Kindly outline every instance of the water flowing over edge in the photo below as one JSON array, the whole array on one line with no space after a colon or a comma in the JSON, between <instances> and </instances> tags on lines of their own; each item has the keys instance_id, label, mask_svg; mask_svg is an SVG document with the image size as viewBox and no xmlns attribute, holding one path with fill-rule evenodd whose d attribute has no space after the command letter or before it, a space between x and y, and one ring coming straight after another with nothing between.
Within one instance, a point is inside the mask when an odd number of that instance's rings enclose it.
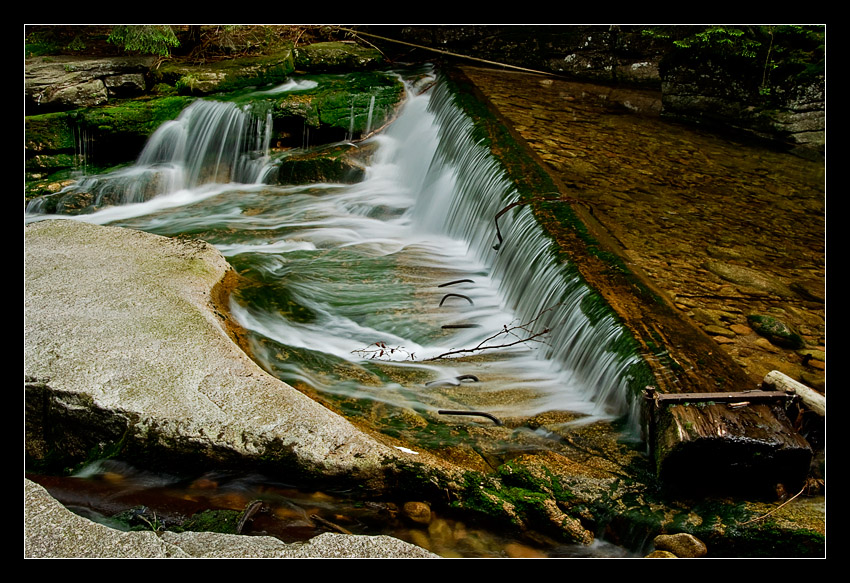
<instances>
[{"instance_id":1,"label":"water flowing over edge","mask_svg":"<svg viewBox=\"0 0 850 583\"><path fill-rule=\"evenodd\" d=\"M526 365L546 372L560 387L544 406L577 411L590 416L585 420L628 415L631 432L638 433L638 403L629 393L629 368L640 360L636 354L616 348L626 333L609 314L594 314L593 292L554 257L551 243L527 206L518 206L499 217L499 229L505 238L496 251L495 216L518 199L518 194L485 144L474 142L474 122L456 105L446 83L437 83L429 93L418 96L411 93L404 109L418 112L401 116L378 141L397 140L399 144L379 150L377 165L399 161L380 158L396 156L401 148L414 148L400 164L404 176L385 189L405 189L400 198L413 202L408 217L414 230L465 242L470 255L488 271L488 279L497 290L504 308L532 334L546 334L545 349L535 351L534 363ZM134 167L117 175L123 189L119 206L74 218L103 224L213 197L234 183L259 185L267 167L270 119L222 102L198 101L176 120L163 125L153 136ZM137 196L140 175L152 171L158 174L156 194ZM263 324L250 321L250 315L234 304L234 314L247 328L263 330ZM278 250L310 249L312 242L277 242ZM228 257L228 245L216 243ZM577 403L576 396L591 406Z\"/></svg>"},{"instance_id":2,"label":"water flowing over edge","mask_svg":"<svg viewBox=\"0 0 850 583\"><path fill-rule=\"evenodd\" d=\"M436 116L440 131L440 139L435 161L455 167L456 179L453 190L438 200L428 199L428 189L439 190L426 183L419 201L428 200L428 204L417 203L418 219L434 227L441 225L445 234L465 240L478 259L490 266L492 279L496 282L508 308L523 322L533 322L533 331L549 330L546 350L537 351L538 358L574 373L571 384L589 400L596 403L595 413L605 415L629 415L629 429L636 434L638 427L639 403L629 393L629 368L641 360L634 350L617 350L617 344L628 341L627 333L605 309L592 303L592 290L557 261L552 251L553 242L544 233L528 206L518 206L499 217L499 227L505 241L497 245L495 218L500 211L518 200L519 195L485 144L473 142L473 122L455 104L445 83L439 83L433 90L430 107Z\"/></svg>"}]
</instances>

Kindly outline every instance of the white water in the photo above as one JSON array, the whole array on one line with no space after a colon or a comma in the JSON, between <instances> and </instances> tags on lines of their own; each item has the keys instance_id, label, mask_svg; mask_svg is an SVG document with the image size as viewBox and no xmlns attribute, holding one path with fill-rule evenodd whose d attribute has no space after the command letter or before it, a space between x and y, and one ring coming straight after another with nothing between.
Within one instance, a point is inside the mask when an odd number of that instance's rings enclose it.
<instances>
[{"instance_id":1,"label":"white water","mask_svg":"<svg viewBox=\"0 0 850 583\"><path fill-rule=\"evenodd\" d=\"M528 415L547 410L567 410L587 415L586 421L627 414L626 372L635 359L619 356L609 347L623 333L609 317L592 324L579 306L590 291L556 264L543 235L526 206L516 208L499 218L504 241L497 253L494 215L518 197L485 147L470 140L472 124L451 102L449 94L438 86L430 94L410 96L401 116L382 134L373 138L381 146L362 184L285 187L258 184L268 145L267 123L223 103L203 102L157 132L134 168L118 176L127 192L123 204L74 218L100 224L116 224L169 235L192 233L215 244L232 263L247 267L310 314L310 318L290 319L278 310L234 302L233 315L245 327L274 344L257 343L254 349L262 364L288 381L302 380L320 391L360 397L421 410L485 407L494 414ZM473 373L480 378L476 397L466 390L454 395L442 388L334 379L320 371L277 359L282 346L306 349L357 365L379 341L396 350L389 357L400 367L422 367L433 381ZM470 348L507 327L533 322L525 336L548 328L552 332L534 341L495 351L501 357L484 365L421 361L452 350ZM152 197L136 195L142 176L157 174L158 194ZM488 401L483 396L521 391L525 399ZM443 330L441 325L470 321L479 327ZM518 338L505 334L492 342L502 345ZM442 288L439 284L462 279L474 280Z\"/></svg>"},{"instance_id":2,"label":"white water","mask_svg":"<svg viewBox=\"0 0 850 583\"><path fill-rule=\"evenodd\" d=\"M166 195L181 194L187 191L204 190L203 186L234 182L241 183L254 183L260 180L267 166L271 124L271 111L259 118L228 103L201 100L193 103L182 112L178 119L164 123L151 137L133 166L106 176L88 176L64 191L69 195L79 192L88 192L94 196L89 209L96 209L109 204L123 205L140 203ZM39 201L34 201L28 210L38 212L40 208ZM62 212L65 202L59 202L58 212Z\"/></svg>"}]
</instances>

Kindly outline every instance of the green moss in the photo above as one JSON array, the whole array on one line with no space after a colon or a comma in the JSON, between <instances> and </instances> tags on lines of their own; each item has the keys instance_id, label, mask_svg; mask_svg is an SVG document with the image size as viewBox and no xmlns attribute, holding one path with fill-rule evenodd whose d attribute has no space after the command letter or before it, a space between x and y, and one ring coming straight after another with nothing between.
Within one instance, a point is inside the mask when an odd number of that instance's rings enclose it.
<instances>
[{"instance_id":1,"label":"green moss","mask_svg":"<svg viewBox=\"0 0 850 583\"><path fill-rule=\"evenodd\" d=\"M367 72L365 73L352 73L343 76L319 78L319 85L316 89L301 93L293 98L296 103L309 103L306 119L313 120L313 125L317 127L321 125L359 133L365 132L371 120L371 129L377 129L392 117L403 96L403 84L395 77L381 73ZM284 99L278 106L283 111L288 108Z\"/></svg>"},{"instance_id":2,"label":"green moss","mask_svg":"<svg viewBox=\"0 0 850 583\"><path fill-rule=\"evenodd\" d=\"M270 84L282 84L295 70L291 45L283 45L270 54L262 56L222 60L203 65L187 66L178 62L167 62L151 73L155 83L168 85L176 88L184 94L203 93L221 93L234 92L248 88L254 88Z\"/></svg>"},{"instance_id":3,"label":"green moss","mask_svg":"<svg viewBox=\"0 0 850 583\"><path fill-rule=\"evenodd\" d=\"M87 152L88 159L84 161L89 166L104 164L108 165L134 160L147 139L162 123L176 118L192 100L181 97L164 97L156 99L119 102L106 106L25 117L25 128L26 168L29 173L49 174L74 169L81 161L80 143L96 143L96 147Z\"/></svg>"},{"instance_id":4,"label":"green moss","mask_svg":"<svg viewBox=\"0 0 850 583\"><path fill-rule=\"evenodd\" d=\"M774 558L778 557L793 558L817 558L825 556L825 536L821 533L803 529L790 529L780 527L769 521L744 530L733 529L724 536L711 541L711 548L715 554L723 556L749 557L758 558Z\"/></svg>"},{"instance_id":5,"label":"green moss","mask_svg":"<svg viewBox=\"0 0 850 583\"><path fill-rule=\"evenodd\" d=\"M376 67L383 65L384 61L383 55L378 50L349 43L332 41L328 42L313 43L299 48L295 51L295 63L299 69L314 71L345 71Z\"/></svg>"},{"instance_id":6,"label":"green moss","mask_svg":"<svg viewBox=\"0 0 850 583\"><path fill-rule=\"evenodd\" d=\"M275 285L264 282L262 284L242 287L234 295L243 303L270 313L278 313L288 320L300 323L307 323L314 322L317 317L315 312L297 301L293 293L286 287L279 282Z\"/></svg>"},{"instance_id":7,"label":"green moss","mask_svg":"<svg viewBox=\"0 0 850 583\"><path fill-rule=\"evenodd\" d=\"M176 95L147 100L136 100L121 102L102 107L79 110L74 117L80 126L91 131L95 131L101 134L136 135L146 138L150 135L165 122L176 119L193 99Z\"/></svg>"},{"instance_id":8,"label":"green moss","mask_svg":"<svg viewBox=\"0 0 850 583\"><path fill-rule=\"evenodd\" d=\"M804 342L800 334L783 322L778 319L771 316L753 314L746 317L748 323L753 330L766 338L772 343L786 348L799 349L804 346Z\"/></svg>"},{"instance_id":9,"label":"green moss","mask_svg":"<svg viewBox=\"0 0 850 583\"><path fill-rule=\"evenodd\" d=\"M196 514L182 525L182 530L197 532L211 532L229 534L237 534L238 523L242 513L238 511L228 510L208 510Z\"/></svg>"},{"instance_id":10,"label":"green moss","mask_svg":"<svg viewBox=\"0 0 850 583\"><path fill-rule=\"evenodd\" d=\"M538 470L543 474L533 472L527 467L514 461L510 461L500 468L498 473L506 484L516 484L526 489L545 493L560 502L574 501L577 497L567 485L547 467L541 466Z\"/></svg>"}]
</instances>

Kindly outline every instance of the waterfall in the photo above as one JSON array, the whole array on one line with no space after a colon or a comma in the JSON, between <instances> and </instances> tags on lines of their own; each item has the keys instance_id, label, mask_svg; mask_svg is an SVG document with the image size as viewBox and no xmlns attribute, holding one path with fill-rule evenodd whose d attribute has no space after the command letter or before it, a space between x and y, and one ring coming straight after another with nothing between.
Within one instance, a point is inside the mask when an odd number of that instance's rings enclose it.
<instances>
[{"instance_id":1,"label":"waterfall","mask_svg":"<svg viewBox=\"0 0 850 583\"><path fill-rule=\"evenodd\" d=\"M75 146L74 161L75 171L80 171L83 176L87 174L90 152L92 145L91 137L85 128L74 126L73 130L75 138L74 142Z\"/></svg>"},{"instance_id":2,"label":"waterfall","mask_svg":"<svg viewBox=\"0 0 850 583\"><path fill-rule=\"evenodd\" d=\"M207 184L232 182L250 184L257 182L261 177L267 163L271 131L271 111L262 116L255 115L249 110L243 110L230 103L200 100L187 107L176 120L163 123L150 138L133 166L106 175L86 177L57 195L56 212L61 214L68 207L78 210L80 206L86 206L85 211L95 210L107 205L122 205L143 202L158 196L197 188ZM39 212L44 202L37 199L31 203L28 212Z\"/></svg>"},{"instance_id":3,"label":"waterfall","mask_svg":"<svg viewBox=\"0 0 850 583\"><path fill-rule=\"evenodd\" d=\"M545 235L528 206L518 206L499 217L499 227L505 241L495 249L497 237L494 219L499 211L518 200L518 194L485 144L473 142L474 124L454 103L444 84L434 88L430 106L439 127L439 143L431 169L417 198L416 214L419 225L466 241L472 253L489 268L508 309L522 322L532 322L530 332L549 330L547 346L536 353L539 359L567 372L568 383L596 405L596 412L617 415L630 414L632 428L636 430L638 403L628 395L629 369L641 360L635 352L621 349L628 341L627 333L610 314L600 313L592 291L571 271L556 260L550 239Z\"/></svg>"},{"instance_id":4,"label":"waterfall","mask_svg":"<svg viewBox=\"0 0 850 583\"><path fill-rule=\"evenodd\" d=\"M267 150L270 137L268 131L269 124L266 119L258 119L249 112L228 103L200 100L188 107L175 121L166 123L155 132L142 152L137 163L137 167L167 167L175 172L168 191L195 188L209 182L219 183L236 182L249 184L255 182L267 158Z\"/></svg>"},{"instance_id":5,"label":"waterfall","mask_svg":"<svg viewBox=\"0 0 850 583\"><path fill-rule=\"evenodd\" d=\"M367 123L365 133L367 135L371 133L371 130L373 115L375 101L375 97L373 94L370 99L370 103L369 105Z\"/></svg>"},{"instance_id":6,"label":"waterfall","mask_svg":"<svg viewBox=\"0 0 850 583\"><path fill-rule=\"evenodd\" d=\"M504 415L530 415L550 409L577 412L589 420L629 415L636 428L636 400L629 397L630 368L640 359L626 348L627 335L572 269L557 260L551 242L527 205L518 205L498 217L503 240L496 250L495 215L520 197L486 144L475 141L474 123L454 102L449 89L439 82L425 94L410 93L399 117L384 131L369 139L379 146L361 184L260 185L272 120L225 103L199 101L154 134L133 168L96 179L98 187L109 186L121 202L148 202L102 210L77 218L171 235L189 232L212 243L256 286L243 296L237 293L231 309L236 320L255 337L252 355L270 372L289 382L303 382L316 391L433 412L446 406L482 406L487 393L523 393L520 400L491 399L485 405ZM463 373L454 368L480 365L446 358L431 365L421 360L480 343L514 321L530 336L546 332L544 343L521 342L485 360L491 380L481 382L481 392L447 396L420 385L412 390L395 382L360 384L358 378L373 374L369 368L342 379L294 361L290 353L306 355L308 363L331 362L348 371L362 366L364 349L375 343L400 347L396 355L411 356L386 365L444 378ZM453 280L468 282L451 290L458 305L443 305L446 291L438 285ZM181 193L149 199L153 182L157 192ZM472 325L447 326L462 320Z\"/></svg>"}]
</instances>

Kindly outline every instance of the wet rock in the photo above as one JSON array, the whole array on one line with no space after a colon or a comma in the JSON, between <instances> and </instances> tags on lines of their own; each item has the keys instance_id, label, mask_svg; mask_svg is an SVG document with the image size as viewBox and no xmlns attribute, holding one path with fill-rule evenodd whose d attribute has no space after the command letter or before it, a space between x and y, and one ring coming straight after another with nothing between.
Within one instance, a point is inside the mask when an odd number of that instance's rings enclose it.
<instances>
[{"instance_id":1,"label":"wet rock","mask_svg":"<svg viewBox=\"0 0 850 583\"><path fill-rule=\"evenodd\" d=\"M644 557L647 558L678 558L676 555L668 551L655 550Z\"/></svg>"},{"instance_id":2,"label":"wet rock","mask_svg":"<svg viewBox=\"0 0 850 583\"><path fill-rule=\"evenodd\" d=\"M782 350L780 348L774 345L766 338L762 338L761 337L753 341L753 345L767 352L775 354L779 354Z\"/></svg>"},{"instance_id":3,"label":"wet rock","mask_svg":"<svg viewBox=\"0 0 850 583\"><path fill-rule=\"evenodd\" d=\"M111 95L131 93L137 93L144 89L143 73L149 69L155 59L151 57L137 57L85 58L61 56L27 59L25 73L25 87L26 105L32 113L74 109L80 107L88 107L105 103Z\"/></svg>"},{"instance_id":4,"label":"wet rock","mask_svg":"<svg viewBox=\"0 0 850 583\"><path fill-rule=\"evenodd\" d=\"M797 351L797 354L805 359L814 360L825 362L826 358L824 351L815 349L802 349Z\"/></svg>"},{"instance_id":5,"label":"wet rock","mask_svg":"<svg viewBox=\"0 0 850 583\"><path fill-rule=\"evenodd\" d=\"M783 297L793 297L795 294L789 287L759 271L741 266L717 261L709 260L704 263L704 268L723 279L744 287L752 288L759 291L770 293Z\"/></svg>"},{"instance_id":6,"label":"wet rock","mask_svg":"<svg viewBox=\"0 0 850 583\"><path fill-rule=\"evenodd\" d=\"M707 553L707 547L702 541L690 534L686 533L680 533L669 535L659 535L653 541L656 551L668 551L677 557L684 558L692 558L705 556Z\"/></svg>"},{"instance_id":7,"label":"wet rock","mask_svg":"<svg viewBox=\"0 0 850 583\"><path fill-rule=\"evenodd\" d=\"M384 57L379 50L362 47L354 43L344 42L322 42L300 47L295 50L295 63L300 68L320 72L346 72L371 68L375 68L384 64Z\"/></svg>"},{"instance_id":8,"label":"wet rock","mask_svg":"<svg viewBox=\"0 0 850 583\"><path fill-rule=\"evenodd\" d=\"M413 522L420 524L428 524L431 520L431 512L430 508L426 503L414 501L410 501L405 503L403 507L403 515Z\"/></svg>"},{"instance_id":9,"label":"wet rock","mask_svg":"<svg viewBox=\"0 0 850 583\"><path fill-rule=\"evenodd\" d=\"M558 506L556 501L552 500L545 500L542 505L545 512L554 525L559 525L564 532L569 533L571 539L581 544L590 545L594 539L593 533L583 527L580 521L564 513Z\"/></svg>"},{"instance_id":10,"label":"wet rock","mask_svg":"<svg viewBox=\"0 0 850 583\"><path fill-rule=\"evenodd\" d=\"M790 284L790 288L804 299L819 303L825 303L824 293L824 289L810 285L795 282Z\"/></svg>"},{"instance_id":11,"label":"wet rock","mask_svg":"<svg viewBox=\"0 0 850 583\"><path fill-rule=\"evenodd\" d=\"M713 325L709 325L704 328L707 333L713 336L718 336L728 338L733 338L736 336L735 332L727 328L720 326Z\"/></svg>"},{"instance_id":12,"label":"wet rock","mask_svg":"<svg viewBox=\"0 0 850 583\"><path fill-rule=\"evenodd\" d=\"M73 422L53 409L46 417L38 406L27 411L27 453L38 458L43 452L31 449L41 442L48 448L61 439L63 453L72 459L119 437L129 447L154 447L165 442L178 457L182 443L191 443L192 457L197 460L224 454L288 461L330 476L340 471L368 481L381 475L380 459L394 459L400 453L367 437L348 422L262 370L228 337L222 317L211 308L211 296L230 268L219 252L206 243L173 240L135 231L65 220L36 222L26 227L26 378L50 379L44 383L27 383L27 403L71 400ZM299 452L295 460L288 450ZM52 417L54 410L63 420Z\"/></svg>"},{"instance_id":13,"label":"wet rock","mask_svg":"<svg viewBox=\"0 0 850 583\"><path fill-rule=\"evenodd\" d=\"M305 152L288 152L283 156L278 157L275 174L269 176L265 179L271 183L288 184L304 184L320 182L343 183L356 183L362 181L365 175L365 164L367 156L360 149L348 144L344 144Z\"/></svg>"},{"instance_id":14,"label":"wet rock","mask_svg":"<svg viewBox=\"0 0 850 583\"><path fill-rule=\"evenodd\" d=\"M752 329L746 326L739 324L732 324L729 328L738 335L745 336L752 333L753 331Z\"/></svg>"},{"instance_id":15,"label":"wet rock","mask_svg":"<svg viewBox=\"0 0 850 583\"><path fill-rule=\"evenodd\" d=\"M799 334L784 322L772 316L752 314L746 318L749 324L755 332L767 339L772 343L778 346L788 348L801 348L803 345L803 341Z\"/></svg>"}]
</instances>

